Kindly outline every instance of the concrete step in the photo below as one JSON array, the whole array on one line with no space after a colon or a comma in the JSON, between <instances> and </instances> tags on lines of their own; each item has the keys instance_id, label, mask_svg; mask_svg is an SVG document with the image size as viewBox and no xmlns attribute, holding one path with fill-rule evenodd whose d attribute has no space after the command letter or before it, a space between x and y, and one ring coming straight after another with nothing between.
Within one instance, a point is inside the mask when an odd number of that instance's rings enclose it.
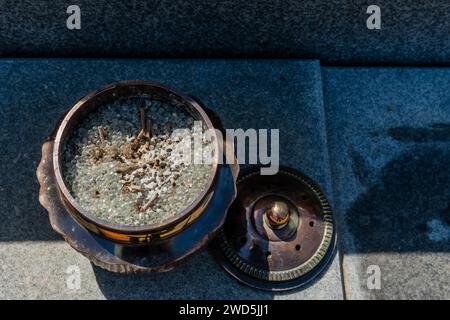
<instances>
[{"instance_id":1,"label":"concrete step","mask_svg":"<svg viewBox=\"0 0 450 320\"><path fill-rule=\"evenodd\" d=\"M450 13L448 0L419 1L401 0L378 0L375 4L362 1L332 1L326 0L304 1L293 0L251 1L237 0L233 1L183 0L157 1L77 0L80 11L80 29L68 29L65 23L74 11L65 12L70 4L64 0L46 0L36 1L26 0L4 5L0 14L2 29L0 36L0 56L67 57L130 57L153 58L164 57L187 58L193 57L202 58L218 57L223 58L317 58L328 63L357 65L362 64L414 64L441 65L450 63L450 41L448 35L450 28ZM368 29L367 22L373 17L379 17L381 29ZM379 14L374 14L371 4L379 6Z\"/></svg>"},{"instance_id":2,"label":"concrete step","mask_svg":"<svg viewBox=\"0 0 450 320\"><path fill-rule=\"evenodd\" d=\"M0 121L0 170L2 174L0 189L0 204L2 223L0 227L0 298L143 298L294 299L387 298L450 298L449 210L450 98L450 68L322 68L316 60L159 60L2 59L0 63ZM338 220L340 253L324 276L311 287L282 295L265 293L242 286L227 276L204 249L179 267L168 273L143 276L126 276L109 273L93 266L58 237L50 227L45 210L40 207L37 199L38 185L35 178L35 169L40 158L40 146L60 115L80 97L104 84L123 79L154 79L196 96L220 115L227 128L280 128L281 163L302 170L321 184L331 200ZM67 289L67 269L71 266L79 266L82 277L81 291ZM381 277L379 290L371 275L378 271Z\"/></svg>"},{"instance_id":3,"label":"concrete step","mask_svg":"<svg viewBox=\"0 0 450 320\"><path fill-rule=\"evenodd\" d=\"M282 295L258 291L242 286L230 278L205 251L200 252L180 267L166 274L155 274L144 276L125 276L110 273L91 266L88 260L69 248L50 228L45 210L38 203L35 170L39 160L41 144L61 114L79 98L105 84L124 79L153 79L174 87L185 93L193 94L218 113L227 128L280 128L280 145L281 163L301 170L318 181L331 197L331 183L326 138L320 63L315 60L296 61L292 60L143 60L14 59L0 61L0 120L4 125L0 127L0 169L2 176L0 195L0 210L3 222L0 226L0 260L4 269L0 276L0 298L152 298L267 299L343 299L342 285L338 257L324 276L309 288ZM81 291L66 290L67 268L74 265L80 268L82 279Z\"/></svg>"},{"instance_id":4,"label":"concrete step","mask_svg":"<svg viewBox=\"0 0 450 320\"><path fill-rule=\"evenodd\" d=\"M450 69L440 68L329 68L323 68L324 87L328 138L336 214L339 223L343 274L346 297L354 299L368 298L387 299L450 299L450 90ZM369 277L380 271L380 287L368 286L366 281L375 284Z\"/></svg>"}]
</instances>

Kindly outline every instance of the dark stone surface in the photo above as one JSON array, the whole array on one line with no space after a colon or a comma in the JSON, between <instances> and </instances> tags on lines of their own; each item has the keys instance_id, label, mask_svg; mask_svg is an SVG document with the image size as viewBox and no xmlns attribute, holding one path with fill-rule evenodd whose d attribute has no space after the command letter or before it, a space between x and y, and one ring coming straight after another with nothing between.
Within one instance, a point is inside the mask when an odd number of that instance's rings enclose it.
<instances>
[{"instance_id":1,"label":"dark stone surface","mask_svg":"<svg viewBox=\"0 0 450 320\"><path fill-rule=\"evenodd\" d=\"M370 3L364 0L324 0L226 1L190 0L129 1L109 0L94 1L80 0L73 3L64 0L24 1L1 0L0 20L2 30L0 37L0 55L4 56L101 57L111 56L132 57L273 57L319 58L325 63L368 64L450 64L450 41L448 34L450 27L450 4L445 0L423 1L399 0L380 0L375 3L381 7L382 18L381 30L368 30L366 26L367 8ZM81 30L67 30L66 25L66 7L72 3L81 7Z\"/></svg>"},{"instance_id":2,"label":"dark stone surface","mask_svg":"<svg viewBox=\"0 0 450 320\"><path fill-rule=\"evenodd\" d=\"M124 277L93 268L81 257L60 242L49 226L47 215L37 202L38 187L34 172L40 157L40 146L60 115L82 96L109 82L126 79L154 79L178 88L181 92L193 94L218 113L228 128L280 128L281 163L300 169L320 183L333 201L339 224L343 281L347 298L450 298L450 196L448 187L450 183L450 95L448 88L450 81L450 70L431 68L322 68L322 74L318 61L270 60L245 61L241 60L160 60L2 59L0 63L0 122L0 170L2 177L0 187L0 205L2 221L0 225L0 255L6 270L0 277L0 286L5 289L4 297L74 297L65 290L65 270L69 264L80 264L85 280L83 297L139 298L279 298L238 285L225 275L204 250L172 272L162 275ZM339 264L336 258L332 267L313 287L286 295L280 298L342 298ZM382 279L380 290L367 290L367 268L372 265L379 265ZM325 109L322 99L323 91L325 95ZM35 275L45 274L45 279Z\"/></svg>"},{"instance_id":3,"label":"dark stone surface","mask_svg":"<svg viewBox=\"0 0 450 320\"><path fill-rule=\"evenodd\" d=\"M360 297L367 293L369 297L388 298L450 298L450 209L450 95L448 88L450 81L450 69L364 68L324 68L323 72L328 138L332 168L334 197L343 243L341 252L344 256L344 274L350 287L351 296ZM366 268L370 265L379 265L382 273L382 290L367 290L365 281L367 277ZM350 270L352 264L357 266L358 271Z\"/></svg>"},{"instance_id":4,"label":"dark stone surface","mask_svg":"<svg viewBox=\"0 0 450 320\"><path fill-rule=\"evenodd\" d=\"M0 198L0 207L6 221L0 225L0 240L35 240L56 239L48 225L46 215L37 202L38 186L35 177L35 169L40 158L40 148L46 136L50 133L59 117L81 97L105 84L124 79L150 79L160 81L176 88L181 92L194 95L219 114L227 128L280 128L280 146L281 162L304 171L323 185L326 191L330 191L326 156L320 69L318 62L278 61L205 61L193 60L189 61L171 60L164 61L112 60L30 60L0 60L0 78L3 84L0 93L0 120L4 125L0 128L2 180Z\"/></svg>"},{"instance_id":5,"label":"dark stone surface","mask_svg":"<svg viewBox=\"0 0 450 320\"><path fill-rule=\"evenodd\" d=\"M53 128L58 118L82 96L110 82L128 79L148 79L160 81L176 88L181 92L194 95L219 114L226 128L280 128L281 163L302 170L322 185L327 193L331 195L331 188L325 136L320 66L318 61L261 60L255 61L224 60L149 60L16 59L0 61L0 123L0 172L2 177L0 186L0 253L9 268L0 278L0 286L5 287L5 297L66 297L64 273L69 263L80 265L86 282L83 286L87 297L127 298L274 298L272 294L253 290L242 286L227 276L206 252L202 252L175 270L167 274L129 277L113 274L94 268L95 277L75 250L61 250L60 242L48 241L60 239L50 228L46 211L38 204L38 185L35 175L43 141ZM336 260L321 280L305 291L294 291L282 298L343 298L338 260ZM51 274L45 271L46 281L36 282L35 276L48 263L54 263ZM29 273L29 257L34 252L41 252L33 260L33 273Z\"/></svg>"}]
</instances>

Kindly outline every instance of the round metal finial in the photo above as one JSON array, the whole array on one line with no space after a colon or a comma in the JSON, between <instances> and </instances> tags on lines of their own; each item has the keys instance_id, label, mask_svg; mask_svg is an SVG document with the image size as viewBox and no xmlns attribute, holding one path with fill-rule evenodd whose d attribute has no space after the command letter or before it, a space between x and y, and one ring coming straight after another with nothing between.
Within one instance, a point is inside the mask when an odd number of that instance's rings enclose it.
<instances>
[{"instance_id":1,"label":"round metal finial","mask_svg":"<svg viewBox=\"0 0 450 320\"><path fill-rule=\"evenodd\" d=\"M284 201L275 201L270 209L266 211L266 216L268 220L271 227L279 229L280 228L284 227L287 223L289 219L290 214L289 207Z\"/></svg>"}]
</instances>

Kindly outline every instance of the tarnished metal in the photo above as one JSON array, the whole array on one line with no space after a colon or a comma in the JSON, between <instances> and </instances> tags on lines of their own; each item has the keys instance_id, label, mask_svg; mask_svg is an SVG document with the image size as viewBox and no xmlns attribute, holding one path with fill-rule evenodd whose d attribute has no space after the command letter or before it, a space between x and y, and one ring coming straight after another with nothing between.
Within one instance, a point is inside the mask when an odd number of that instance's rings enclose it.
<instances>
[{"instance_id":1,"label":"tarnished metal","mask_svg":"<svg viewBox=\"0 0 450 320\"><path fill-rule=\"evenodd\" d=\"M170 270L180 261L206 243L223 223L226 210L236 195L235 181L239 170L237 164L227 165L219 164L219 147L215 145L215 159L208 184L191 206L165 223L138 227L118 225L99 219L77 204L66 187L60 170L61 152L64 142L76 124L102 104L125 96L148 95L153 97L156 93L161 98L171 99L195 117L203 121L207 127L223 129L217 116L210 110L202 106L200 102L192 97L184 96L165 86L151 81L123 81L103 88L81 99L64 117L42 147L42 158L37 171L37 176L41 186L39 198L42 205L47 209L52 227L75 249L85 255L97 265L114 272L163 271Z\"/></svg>"},{"instance_id":2,"label":"tarnished metal","mask_svg":"<svg viewBox=\"0 0 450 320\"><path fill-rule=\"evenodd\" d=\"M70 193L64 181L61 169L61 152L66 141L78 123L82 122L86 116L100 107L121 98L137 96L156 98L169 101L190 114L196 119L201 120L207 129L213 129L214 127L204 108L196 101L189 97L177 92L173 89L155 82L137 80L139 81L123 81L106 86L88 95L77 102L69 111L59 125L54 139L53 158L53 167L57 185L66 206L74 216L89 230L114 241L131 244L136 243L144 243L157 239L168 238L196 220L213 195L215 182L219 166L219 146L214 131L211 131L214 150L211 172L206 186L190 206L166 222L152 225L140 226L131 226L119 225L99 218L78 204Z\"/></svg>"},{"instance_id":3,"label":"tarnished metal","mask_svg":"<svg viewBox=\"0 0 450 320\"><path fill-rule=\"evenodd\" d=\"M253 167L244 172L238 181L238 196L228 211L227 219L217 238L212 243L212 251L224 268L233 276L242 282L251 286L267 290L286 290L305 285L319 275L327 265L333 253L336 239L334 222L330 206L323 192L312 180L295 170L282 167L278 174L270 176L259 175L259 167Z\"/></svg>"},{"instance_id":4,"label":"tarnished metal","mask_svg":"<svg viewBox=\"0 0 450 320\"><path fill-rule=\"evenodd\" d=\"M285 201L275 200L273 203L272 207L267 209L265 212L265 217L268 221L268 225L273 228L277 229L281 229L282 228L288 223L290 216L290 210L288 205Z\"/></svg>"}]
</instances>

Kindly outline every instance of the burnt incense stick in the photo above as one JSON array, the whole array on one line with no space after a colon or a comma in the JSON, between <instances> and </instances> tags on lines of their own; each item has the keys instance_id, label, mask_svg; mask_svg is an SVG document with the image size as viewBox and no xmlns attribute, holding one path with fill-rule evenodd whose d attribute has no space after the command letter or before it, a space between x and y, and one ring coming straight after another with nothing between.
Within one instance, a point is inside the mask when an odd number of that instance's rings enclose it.
<instances>
[{"instance_id":1,"label":"burnt incense stick","mask_svg":"<svg viewBox=\"0 0 450 320\"><path fill-rule=\"evenodd\" d=\"M129 173L135 170L140 168L143 165L139 164L131 164L121 167L117 168L116 171L118 173L124 174L125 173Z\"/></svg>"},{"instance_id":2,"label":"burnt incense stick","mask_svg":"<svg viewBox=\"0 0 450 320\"><path fill-rule=\"evenodd\" d=\"M130 185L129 184L128 189L136 191L140 191L140 192L144 191L144 188L142 186L138 185L132 185L134 184Z\"/></svg>"},{"instance_id":3,"label":"burnt incense stick","mask_svg":"<svg viewBox=\"0 0 450 320\"><path fill-rule=\"evenodd\" d=\"M103 127L101 126L99 126L98 129L99 137L101 144L104 144L105 140L105 131Z\"/></svg>"},{"instance_id":4,"label":"burnt incense stick","mask_svg":"<svg viewBox=\"0 0 450 320\"><path fill-rule=\"evenodd\" d=\"M146 125L146 137L149 139L153 136L151 128L152 128L152 122L150 118L147 118Z\"/></svg>"},{"instance_id":5,"label":"burnt incense stick","mask_svg":"<svg viewBox=\"0 0 450 320\"><path fill-rule=\"evenodd\" d=\"M143 137L147 137L145 138L150 139L153 135L151 130L152 124L150 119L146 117L144 105L139 106L140 114L140 130L137 136L137 140L141 139Z\"/></svg>"},{"instance_id":6,"label":"burnt incense stick","mask_svg":"<svg viewBox=\"0 0 450 320\"><path fill-rule=\"evenodd\" d=\"M156 193L142 206L141 211L146 211L151 204L158 198L159 195L160 194Z\"/></svg>"}]
</instances>

